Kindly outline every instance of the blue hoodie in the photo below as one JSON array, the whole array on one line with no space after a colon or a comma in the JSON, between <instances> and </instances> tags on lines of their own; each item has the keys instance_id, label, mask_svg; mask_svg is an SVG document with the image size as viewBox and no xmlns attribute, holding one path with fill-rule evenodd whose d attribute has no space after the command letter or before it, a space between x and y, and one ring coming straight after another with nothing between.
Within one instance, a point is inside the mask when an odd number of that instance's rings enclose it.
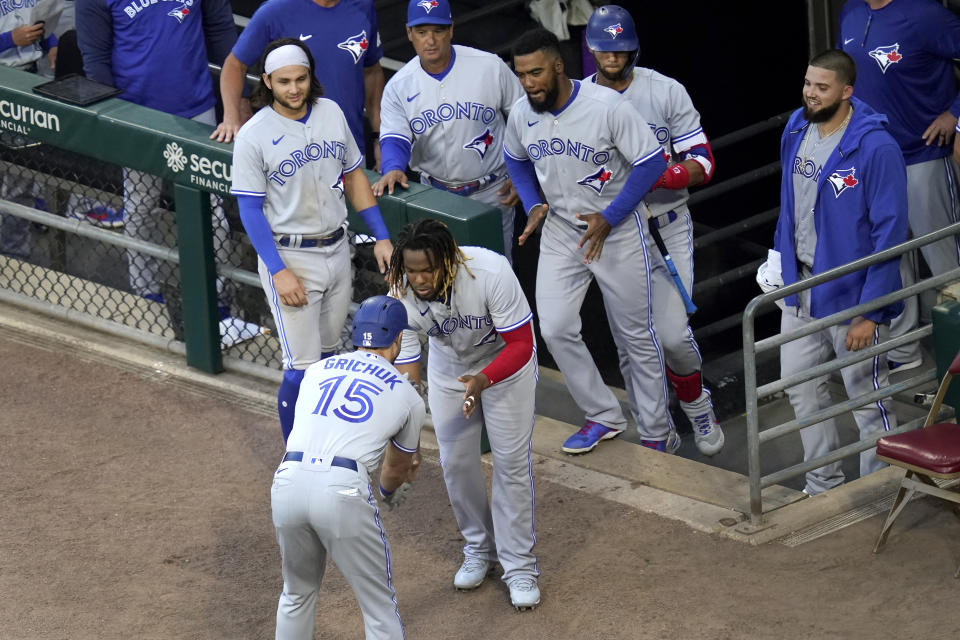
<instances>
[{"instance_id":1,"label":"blue hoodie","mask_svg":"<svg viewBox=\"0 0 960 640\"><path fill-rule=\"evenodd\" d=\"M824 164L818 177L814 219L817 237L813 273L818 274L906 241L908 230L905 163L898 145L884 127L887 119L861 100L852 97L853 114L840 142ZM899 260L895 259L850 274L812 288L810 314L819 319L900 289ZM798 281L795 241L793 170L800 146L810 123L803 116L803 110L799 109L791 115L781 140L781 161L783 169L781 187L781 206L774 242L774 248L781 253L782 274L785 285ZM902 311L904 303L899 302L864 314L867 318L879 323L890 320ZM796 295L785 298L786 306L797 306Z\"/></svg>"}]
</instances>

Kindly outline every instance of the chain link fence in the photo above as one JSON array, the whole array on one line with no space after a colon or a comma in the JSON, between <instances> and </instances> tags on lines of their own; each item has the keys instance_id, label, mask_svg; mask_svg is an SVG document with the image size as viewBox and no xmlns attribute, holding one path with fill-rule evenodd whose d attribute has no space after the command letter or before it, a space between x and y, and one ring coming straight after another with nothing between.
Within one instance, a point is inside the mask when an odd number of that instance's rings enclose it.
<instances>
[{"instance_id":1,"label":"chain link fence","mask_svg":"<svg viewBox=\"0 0 960 640\"><path fill-rule=\"evenodd\" d=\"M0 199L61 217L75 219L133 241L122 246L88 236L11 214L0 214L0 288L167 338L183 340L179 265L157 255L146 243L175 249L177 235L172 186L159 177L39 143L5 130L0 133ZM235 198L211 196L213 235L218 275L217 286L222 354L271 368L280 368L281 357L274 324L262 289L257 285L257 257L241 225ZM388 289L372 255L373 238L350 231L355 302ZM354 305L343 331L343 349L351 349L349 330ZM247 283L223 274L245 272Z\"/></svg>"}]
</instances>

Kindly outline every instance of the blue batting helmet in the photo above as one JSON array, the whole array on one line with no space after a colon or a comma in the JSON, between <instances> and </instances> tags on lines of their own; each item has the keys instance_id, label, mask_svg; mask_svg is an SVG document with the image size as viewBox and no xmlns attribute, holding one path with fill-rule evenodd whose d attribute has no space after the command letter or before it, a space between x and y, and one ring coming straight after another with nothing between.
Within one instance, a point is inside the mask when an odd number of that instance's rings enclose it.
<instances>
[{"instance_id":1,"label":"blue batting helmet","mask_svg":"<svg viewBox=\"0 0 960 640\"><path fill-rule=\"evenodd\" d=\"M368 298L361 303L353 318L352 339L355 347L364 347L381 348L390 346L401 332L408 327L407 322L407 313L403 303L396 299L383 295L379 295Z\"/></svg>"},{"instance_id":2,"label":"blue batting helmet","mask_svg":"<svg viewBox=\"0 0 960 640\"><path fill-rule=\"evenodd\" d=\"M588 46L591 50L608 52L631 51L639 51L639 43L634 22L628 11L619 6L612 5L598 7L591 16L588 22L585 33Z\"/></svg>"}]
</instances>

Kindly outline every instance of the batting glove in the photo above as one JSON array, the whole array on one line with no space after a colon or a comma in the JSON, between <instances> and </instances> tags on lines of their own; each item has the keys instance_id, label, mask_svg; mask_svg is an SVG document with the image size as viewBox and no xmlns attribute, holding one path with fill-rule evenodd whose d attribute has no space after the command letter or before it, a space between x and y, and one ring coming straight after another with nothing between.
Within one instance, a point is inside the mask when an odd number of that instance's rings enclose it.
<instances>
[{"instance_id":1,"label":"batting glove","mask_svg":"<svg viewBox=\"0 0 960 640\"><path fill-rule=\"evenodd\" d=\"M388 510L392 510L404 502L408 498L409 494L412 490L412 486L408 482L404 482L395 491L388 491L384 489L382 485L379 487L380 493L383 503L387 506Z\"/></svg>"}]
</instances>

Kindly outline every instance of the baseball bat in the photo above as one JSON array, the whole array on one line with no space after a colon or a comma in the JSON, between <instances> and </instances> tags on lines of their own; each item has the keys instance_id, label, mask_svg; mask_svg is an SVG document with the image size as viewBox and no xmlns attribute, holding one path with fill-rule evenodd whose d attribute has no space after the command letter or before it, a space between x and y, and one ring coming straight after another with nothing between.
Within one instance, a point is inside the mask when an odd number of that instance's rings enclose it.
<instances>
[{"instance_id":1,"label":"baseball bat","mask_svg":"<svg viewBox=\"0 0 960 640\"><path fill-rule=\"evenodd\" d=\"M648 228L664 260L684 304L686 312L689 316L698 310L688 294L665 244L654 221L648 217Z\"/></svg>"}]
</instances>

